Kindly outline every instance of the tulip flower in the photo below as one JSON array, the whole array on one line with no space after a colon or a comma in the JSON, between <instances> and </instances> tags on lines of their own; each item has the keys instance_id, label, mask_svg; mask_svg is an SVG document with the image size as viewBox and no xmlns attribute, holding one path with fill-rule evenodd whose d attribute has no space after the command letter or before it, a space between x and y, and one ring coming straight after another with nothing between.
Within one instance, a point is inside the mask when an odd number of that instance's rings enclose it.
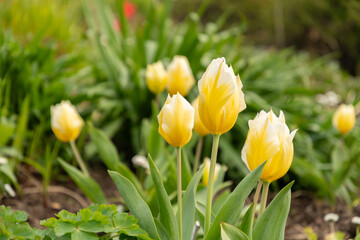
<instances>
[{"instance_id":1,"label":"tulip flower","mask_svg":"<svg viewBox=\"0 0 360 240\"><path fill-rule=\"evenodd\" d=\"M195 83L195 80L187 58L183 56L175 56L170 64L169 63L168 70L168 79L167 88L168 92L172 95L176 94L178 92L183 96L185 97L191 89Z\"/></svg>"},{"instance_id":2,"label":"tulip flower","mask_svg":"<svg viewBox=\"0 0 360 240\"><path fill-rule=\"evenodd\" d=\"M182 240L182 199L181 166L181 147L188 143L192 135L192 131L194 124L194 109L191 105L181 94L177 93L177 94L171 97L169 95L163 107L158 115L159 127L159 132L162 137L171 145L177 148L177 185L178 207L179 237L180 235L179 239Z\"/></svg>"},{"instance_id":3,"label":"tulip flower","mask_svg":"<svg viewBox=\"0 0 360 240\"><path fill-rule=\"evenodd\" d=\"M343 136L352 130L355 124L356 119L355 118L355 110L353 106L352 105L348 105L342 104L335 112L332 119L333 125Z\"/></svg>"},{"instance_id":4,"label":"tulip flower","mask_svg":"<svg viewBox=\"0 0 360 240\"><path fill-rule=\"evenodd\" d=\"M261 179L267 182L272 182L282 177L289 169L292 163L294 150L293 143L293 139L297 130L290 132L285 122L285 118L283 113L281 110L278 118L271 110L269 113L262 111L253 120L249 120L249 132L242 151L242 159L251 172L253 170L265 161L267 161L262 172Z\"/></svg>"},{"instance_id":5,"label":"tulip flower","mask_svg":"<svg viewBox=\"0 0 360 240\"><path fill-rule=\"evenodd\" d=\"M199 115L201 120L204 125L210 132L210 133L220 135L228 131L233 127L240 112L246 108L244 97L242 90L242 84L239 76L235 76L233 69L227 66L224 58L219 58L213 60L206 70L202 77L198 83L199 95Z\"/></svg>"},{"instance_id":6,"label":"tulip flower","mask_svg":"<svg viewBox=\"0 0 360 240\"><path fill-rule=\"evenodd\" d=\"M168 96L168 97L163 107L157 117L159 122L159 132L162 137L171 145L175 147L181 147L188 143L192 135L192 131L194 124L194 109L186 99L178 93L172 97Z\"/></svg>"},{"instance_id":7,"label":"tulip flower","mask_svg":"<svg viewBox=\"0 0 360 240\"><path fill-rule=\"evenodd\" d=\"M210 168L210 160L209 158L205 158L204 163L204 169L202 179L203 184L206 186L208 185L209 176ZM220 164L216 164L215 169L214 177L213 181L215 181L217 178L219 172L221 168L221 166Z\"/></svg>"},{"instance_id":8,"label":"tulip flower","mask_svg":"<svg viewBox=\"0 0 360 240\"><path fill-rule=\"evenodd\" d=\"M200 118L199 113L198 107L199 97L197 97L192 103L192 105L195 111L194 126L194 130L197 134L201 136L205 136L209 134L210 133L208 129L205 127Z\"/></svg>"},{"instance_id":9,"label":"tulip flower","mask_svg":"<svg viewBox=\"0 0 360 240\"><path fill-rule=\"evenodd\" d=\"M84 124L82 119L79 115L74 106L68 101L62 101L61 103L51 107L51 127L56 137L60 140L64 142L69 142L74 153L78 163L84 174L88 176L89 174L87 169L84 163L74 142L78 137Z\"/></svg>"},{"instance_id":10,"label":"tulip flower","mask_svg":"<svg viewBox=\"0 0 360 240\"><path fill-rule=\"evenodd\" d=\"M155 94L159 94L160 93L165 89L167 81L167 73L161 61L158 61L158 62L148 65L146 71L146 81L147 85L151 92Z\"/></svg>"},{"instance_id":11,"label":"tulip flower","mask_svg":"<svg viewBox=\"0 0 360 240\"><path fill-rule=\"evenodd\" d=\"M56 137L60 140L64 142L69 142L73 141L78 138L84 123L82 119L79 115L74 106L68 101L62 101L61 103L51 107L51 127Z\"/></svg>"}]
</instances>

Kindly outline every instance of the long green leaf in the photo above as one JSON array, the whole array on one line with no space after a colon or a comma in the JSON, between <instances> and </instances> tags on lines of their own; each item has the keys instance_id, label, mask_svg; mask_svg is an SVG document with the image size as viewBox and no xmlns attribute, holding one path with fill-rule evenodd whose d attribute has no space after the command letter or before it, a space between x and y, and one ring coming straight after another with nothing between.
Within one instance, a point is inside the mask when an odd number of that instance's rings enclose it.
<instances>
[{"instance_id":1,"label":"long green leaf","mask_svg":"<svg viewBox=\"0 0 360 240\"><path fill-rule=\"evenodd\" d=\"M92 202L97 203L106 203L106 198L100 187L97 182L90 177L85 175L84 173L59 158L58 160L60 164L75 183L84 193Z\"/></svg>"},{"instance_id":2,"label":"long green leaf","mask_svg":"<svg viewBox=\"0 0 360 240\"><path fill-rule=\"evenodd\" d=\"M159 239L164 240L172 240L169 234L165 228L158 219L154 218L153 218L159 235Z\"/></svg>"},{"instance_id":3,"label":"long green leaf","mask_svg":"<svg viewBox=\"0 0 360 240\"><path fill-rule=\"evenodd\" d=\"M195 200L195 196L196 190L203 173L203 168L201 168L194 176L190 182L187 188L183 197L183 206L182 221L183 231L182 236L183 234L183 239L191 239L191 236L192 232L195 222L195 217L196 211L195 204L196 204Z\"/></svg>"},{"instance_id":4,"label":"long green leaf","mask_svg":"<svg viewBox=\"0 0 360 240\"><path fill-rule=\"evenodd\" d=\"M251 205L246 212L244 217L240 226L240 230L241 230L248 236L250 240L252 239L252 226L251 222L252 214L254 210L254 204L251 204Z\"/></svg>"},{"instance_id":5,"label":"long green leaf","mask_svg":"<svg viewBox=\"0 0 360 240\"><path fill-rule=\"evenodd\" d=\"M159 207L160 217L160 221L162 224L167 230L171 237L171 238L175 240L179 238L178 232L179 233L178 227L174 213L167 193L164 187L162 178L158 169L152 159L150 154L148 154L149 165L151 173L151 176L156 190Z\"/></svg>"},{"instance_id":6,"label":"long green leaf","mask_svg":"<svg viewBox=\"0 0 360 240\"><path fill-rule=\"evenodd\" d=\"M284 239L284 235L286 222L289 212L290 208L291 196L291 187L294 182L292 182L282 189L272 201L261 216L256 223L254 227L252 239L255 240L271 239L275 239L279 240Z\"/></svg>"},{"instance_id":7,"label":"long green leaf","mask_svg":"<svg viewBox=\"0 0 360 240\"><path fill-rule=\"evenodd\" d=\"M134 185L140 194L142 194L142 188L140 183L136 177L133 173L125 164L121 162L118 154L116 148L109 138L106 136L104 132L96 128L88 123L90 136L92 141L96 147L101 158L105 164L110 170L119 172L120 173L131 181Z\"/></svg>"},{"instance_id":8,"label":"long green leaf","mask_svg":"<svg viewBox=\"0 0 360 240\"><path fill-rule=\"evenodd\" d=\"M235 189L229 196L216 216L208 232L205 237L205 240L218 240L220 237L220 222L226 222L230 224L235 224L239 220L242 209L245 201L255 186L261 175L263 167L265 162L262 164L253 171L248 174L238 185Z\"/></svg>"},{"instance_id":9,"label":"long green leaf","mask_svg":"<svg viewBox=\"0 0 360 240\"><path fill-rule=\"evenodd\" d=\"M115 183L121 195L124 199L126 204L130 211L139 221L138 225L149 233L149 236L155 239L159 239L159 237L155 223L152 215L150 210L148 206L144 200L140 195L133 184L126 178L117 172L113 171L108 171L111 177Z\"/></svg>"},{"instance_id":10,"label":"long green leaf","mask_svg":"<svg viewBox=\"0 0 360 240\"><path fill-rule=\"evenodd\" d=\"M221 225L221 239L224 240L249 240L248 236L243 232L239 229L234 226L233 225L222 222Z\"/></svg>"}]
</instances>

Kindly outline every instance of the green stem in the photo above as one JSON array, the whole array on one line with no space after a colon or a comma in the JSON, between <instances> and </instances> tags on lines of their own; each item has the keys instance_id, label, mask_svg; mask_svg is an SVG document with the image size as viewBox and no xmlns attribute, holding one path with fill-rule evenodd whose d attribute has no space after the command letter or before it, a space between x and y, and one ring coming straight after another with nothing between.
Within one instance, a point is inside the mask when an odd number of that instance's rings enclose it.
<instances>
[{"instance_id":1,"label":"green stem","mask_svg":"<svg viewBox=\"0 0 360 240\"><path fill-rule=\"evenodd\" d=\"M71 141L70 144L73 151L76 159L83 173L87 176L89 176L89 173L84 163L83 159L82 159L76 146L74 141Z\"/></svg>"},{"instance_id":2,"label":"green stem","mask_svg":"<svg viewBox=\"0 0 360 240\"><path fill-rule=\"evenodd\" d=\"M195 159L193 171L193 174L195 174L198 169L200 161L202 149L204 136L200 136L199 139L198 143L197 143Z\"/></svg>"},{"instance_id":3,"label":"green stem","mask_svg":"<svg viewBox=\"0 0 360 240\"><path fill-rule=\"evenodd\" d=\"M252 214L251 222L251 226L253 226L255 215L257 205L260 193L261 188L263 183L263 180L259 180L255 194L253 204L254 202L254 206Z\"/></svg>"},{"instance_id":4,"label":"green stem","mask_svg":"<svg viewBox=\"0 0 360 240\"><path fill-rule=\"evenodd\" d=\"M178 204L178 212L179 230L179 239L182 240L182 189L181 170L181 147L177 148L177 171L178 169L177 176L177 186Z\"/></svg>"},{"instance_id":5,"label":"green stem","mask_svg":"<svg viewBox=\"0 0 360 240\"><path fill-rule=\"evenodd\" d=\"M267 200L269 187L270 183L265 181L263 181L263 189L261 198L261 202L259 216L257 217L261 218L260 217L263 213L266 207Z\"/></svg>"},{"instance_id":6,"label":"green stem","mask_svg":"<svg viewBox=\"0 0 360 240\"><path fill-rule=\"evenodd\" d=\"M215 168L217 157L218 147L219 143L220 135L213 135L213 141L211 157L210 171L207 189L206 209L205 222L205 237L208 232L210 227L211 219L212 198L213 193L214 177Z\"/></svg>"}]
</instances>

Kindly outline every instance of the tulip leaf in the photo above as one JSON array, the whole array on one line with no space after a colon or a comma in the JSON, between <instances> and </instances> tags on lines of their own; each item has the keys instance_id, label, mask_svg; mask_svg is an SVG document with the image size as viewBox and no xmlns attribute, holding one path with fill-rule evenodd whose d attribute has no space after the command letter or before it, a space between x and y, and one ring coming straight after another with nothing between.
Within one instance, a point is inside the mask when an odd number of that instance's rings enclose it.
<instances>
[{"instance_id":1,"label":"tulip leaf","mask_svg":"<svg viewBox=\"0 0 360 240\"><path fill-rule=\"evenodd\" d=\"M185 189L188 185L191 180L192 176L191 168L190 165L189 160L188 153L185 148L182 148L181 166L182 170L182 188Z\"/></svg>"},{"instance_id":2,"label":"tulip leaf","mask_svg":"<svg viewBox=\"0 0 360 240\"><path fill-rule=\"evenodd\" d=\"M104 203L106 202L106 198L98 183L89 176L87 176L82 172L59 158L58 160L63 168L75 183L92 202L97 203Z\"/></svg>"},{"instance_id":3,"label":"tulip leaf","mask_svg":"<svg viewBox=\"0 0 360 240\"><path fill-rule=\"evenodd\" d=\"M243 232L239 229L234 226L233 225L222 222L221 225L221 239L224 240L249 240L248 236Z\"/></svg>"},{"instance_id":4,"label":"tulip leaf","mask_svg":"<svg viewBox=\"0 0 360 240\"><path fill-rule=\"evenodd\" d=\"M158 202L159 206L160 221L162 224L166 229L170 235L173 240L178 239L179 237L178 233L179 233L178 227L174 213L167 193L164 187L160 172L159 171L152 159L150 154L148 154L149 165L151 173L151 175L157 195Z\"/></svg>"},{"instance_id":5,"label":"tulip leaf","mask_svg":"<svg viewBox=\"0 0 360 240\"><path fill-rule=\"evenodd\" d=\"M251 204L247 211L246 212L244 217L243 218L240 226L240 230L242 230L248 236L250 240L252 239L252 226L251 222L252 214L254 210L254 204Z\"/></svg>"},{"instance_id":6,"label":"tulip leaf","mask_svg":"<svg viewBox=\"0 0 360 240\"><path fill-rule=\"evenodd\" d=\"M107 168L113 171L117 171L131 181L134 185L140 194L142 194L142 189L141 185L136 177L133 173L125 164L121 162L115 146L114 145L104 132L96 128L90 123L88 123L90 136L92 141L96 147L101 158L105 164Z\"/></svg>"},{"instance_id":7,"label":"tulip leaf","mask_svg":"<svg viewBox=\"0 0 360 240\"><path fill-rule=\"evenodd\" d=\"M257 221L254 227L252 239L254 240L273 239L284 239L285 227L290 208L291 196L291 187L294 182L291 182L279 192L276 196L271 202L264 212Z\"/></svg>"},{"instance_id":8,"label":"tulip leaf","mask_svg":"<svg viewBox=\"0 0 360 240\"><path fill-rule=\"evenodd\" d=\"M196 211L195 204L196 204L195 200L195 196L196 190L203 173L203 168L201 168L194 176L188 186L183 197L183 208L182 219L183 231L182 229L183 235L183 239L191 239L191 236L192 232L195 222L195 217Z\"/></svg>"},{"instance_id":9,"label":"tulip leaf","mask_svg":"<svg viewBox=\"0 0 360 240\"><path fill-rule=\"evenodd\" d=\"M111 177L115 183L121 195L124 199L127 206L132 214L139 220L138 225L142 228L148 232L150 237L155 239L159 239L157 229L152 215L150 210L148 206L135 187L129 180L122 175L117 172L113 171L108 171Z\"/></svg>"},{"instance_id":10,"label":"tulip leaf","mask_svg":"<svg viewBox=\"0 0 360 240\"><path fill-rule=\"evenodd\" d=\"M236 224L240 217L242 209L244 205L246 199L249 195L259 179L261 175L265 162L258 167L253 171L248 174L237 186L235 189L229 196L224 203L218 214L216 216L208 232L205 237L205 240L218 240L220 237L220 222L226 222L230 224Z\"/></svg>"},{"instance_id":11,"label":"tulip leaf","mask_svg":"<svg viewBox=\"0 0 360 240\"><path fill-rule=\"evenodd\" d=\"M159 239L164 240L172 240L169 234L165 228L158 219L154 218L153 218L159 235Z\"/></svg>"}]
</instances>

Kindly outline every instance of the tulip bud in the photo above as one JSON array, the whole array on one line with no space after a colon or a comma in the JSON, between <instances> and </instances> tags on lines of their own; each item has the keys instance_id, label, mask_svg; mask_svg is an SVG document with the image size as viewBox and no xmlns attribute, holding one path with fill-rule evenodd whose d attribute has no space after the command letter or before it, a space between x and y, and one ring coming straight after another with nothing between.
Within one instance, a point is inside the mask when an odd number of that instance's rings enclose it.
<instances>
[{"instance_id":1,"label":"tulip bud","mask_svg":"<svg viewBox=\"0 0 360 240\"><path fill-rule=\"evenodd\" d=\"M333 125L342 135L344 135L351 131L355 124L356 119L355 118L355 110L353 106L352 105L348 105L342 104L335 112L332 119Z\"/></svg>"},{"instance_id":2,"label":"tulip bud","mask_svg":"<svg viewBox=\"0 0 360 240\"><path fill-rule=\"evenodd\" d=\"M161 61L158 61L158 62L151 64L148 65L146 71L146 81L147 85L151 92L155 93L153 94L158 94L162 92L165 88L167 81L167 73Z\"/></svg>"},{"instance_id":3,"label":"tulip bud","mask_svg":"<svg viewBox=\"0 0 360 240\"><path fill-rule=\"evenodd\" d=\"M192 103L192 105L195 111L194 126L194 130L197 134L201 136L205 136L209 134L209 130L205 127L200 118L199 113L198 106L199 98L197 97Z\"/></svg>"},{"instance_id":4,"label":"tulip bud","mask_svg":"<svg viewBox=\"0 0 360 240\"><path fill-rule=\"evenodd\" d=\"M175 56L170 64L169 63L168 70L168 79L167 88L168 92L172 95L176 94L178 92L183 96L185 97L191 89L195 83L195 80L187 58L183 56Z\"/></svg>"},{"instance_id":5,"label":"tulip bud","mask_svg":"<svg viewBox=\"0 0 360 240\"><path fill-rule=\"evenodd\" d=\"M244 97L242 90L242 84L239 76L235 76L233 69L227 66L224 58L219 58L213 60L208 67L198 83L199 95L199 115L202 122L207 129L213 134L218 134L220 135L228 131L233 127L240 112L246 108Z\"/></svg>"},{"instance_id":6,"label":"tulip bud","mask_svg":"<svg viewBox=\"0 0 360 240\"><path fill-rule=\"evenodd\" d=\"M272 111L268 113L261 111L254 120L249 120L249 131L242 152L242 159L249 169L251 171L260 165L265 161L267 161L262 172L261 179L267 182L271 182L283 177L289 169L292 163L294 150L293 143L293 139L297 130L290 132L285 122L285 118L283 113L281 110L278 118Z\"/></svg>"},{"instance_id":7,"label":"tulip bud","mask_svg":"<svg viewBox=\"0 0 360 240\"><path fill-rule=\"evenodd\" d=\"M61 103L51 107L51 127L56 137L60 140L64 142L69 142L73 141L78 138L84 123L82 119L79 115L74 106L68 101L62 101Z\"/></svg>"},{"instance_id":8,"label":"tulip bud","mask_svg":"<svg viewBox=\"0 0 360 240\"><path fill-rule=\"evenodd\" d=\"M210 170L210 166L211 162L209 158L205 158L204 161L204 169L202 179L203 184L206 186L208 185L209 175ZM217 163L215 166L214 178L214 182L216 180L219 172L221 168L221 165Z\"/></svg>"},{"instance_id":9,"label":"tulip bud","mask_svg":"<svg viewBox=\"0 0 360 240\"><path fill-rule=\"evenodd\" d=\"M163 107L157 117L159 124L159 132L162 137L171 145L175 147L181 147L188 143L192 135L192 131L194 124L194 109L186 99L178 93L171 97L169 95Z\"/></svg>"}]
</instances>

